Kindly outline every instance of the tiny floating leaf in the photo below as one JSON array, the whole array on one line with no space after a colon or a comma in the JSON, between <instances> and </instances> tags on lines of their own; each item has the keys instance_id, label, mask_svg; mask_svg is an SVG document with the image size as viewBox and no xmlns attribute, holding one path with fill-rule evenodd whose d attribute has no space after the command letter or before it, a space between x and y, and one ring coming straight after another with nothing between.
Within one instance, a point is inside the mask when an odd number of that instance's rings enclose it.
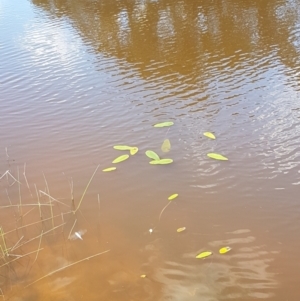
<instances>
[{"instance_id":1,"label":"tiny floating leaf","mask_svg":"<svg viewBox=\"0 0 300 301\"><path fill-rule=\"evenodd\" d=\"M159 128L172 126L174 123L175 122L167 121L169 122L165 122L159 123L154 125L154 127Z\"/></svg>"},{"instance_id":2,"label":"tiny floating leaf","mask_svg":"<svg viewBox=\"0 0 300 301\"><path fill-rule=\"evenodd\" d=\"M174 161L171 159L163 159L159 160L156 160L148 162L153 165L164 165L172 163Z\"/></svg>"},{"instance_id":3,"label":"tiny floating leaf","mask_svg":"<svg viewBox=\"0 0 300 301\"><path fill-rule=\"evenodd\" d=\"M224 247L219 250L219 252L220 254L224 254L230 251L231 249L231 248L227 246L228 247Z\"/></svg>"},{"instance_id":4,"label":"tiny floating leaf","mask_svg":"<svg viewBox=\"0 0 300 301\"><path fill-rule=\"evenodd\" d=\"M196 258L200 259L205 258L213 254L213 253L209 251L204 251L206 252L203 252L197 255Z\"/></svg>"},{"instance_id":5,"label":"tiny floating leaf","mask_svg":"<svg viewBox=\"0 0 300 301\"><path fill-rule=\"evenodd\" d=\"M211 139L216 139L215 135L213 133L209 132L204 132L203 135Z\"/></svg>"},{"instance_id":6,"label":"tiny floating leaf","mask_svg":"<svg viewBox=\"0 0 300 301\"><path fill-rule=\"evenodd\" d=\"M146 278L146 275L144 274L139 277L143 278Z\"/></svg>"},{"instance_id":7,"label":"tiny floating leaf","mask_svg":"<svg viewBox=\"0 0 300 301\"><path fill-rule=\"evenodd\" d=\"M160 159L160 158L157 153L153 152L155 151L147 150L145 153L147 157L150 157L148 158L152 159L156 161L159 161Z\"/></svg>"},{"instance_id":8,"label":"tiny floating leaf","mask_svg":"<svg viewBox=\"0 0 300 301\"><path fill-rule=\"evenodd\" d=\"M182 228L178 228L177 231L178 233L182 232L186 230L186 227L180 227Z\"/></svg>"},{"instance_id":9,"label":"tiny floating leaf","mask_svg":"<svg viewBox=\"0 0 300 301\"><path fill-rule=\"evenodd\" d=\"M122 155L118 157L114 160L113 161L112 163L117 163L127 160L129 157L129 155L125 154L127 155Z\"/></svg>"},{"instance_id":10,"label":"tiny floating leaf","mask_svg":"<svg viewBox=\"0 0 300 301\"><path fill-rule=\"evenodd\" d=\"M124 145L117 145L112 147L115 149L118 150L131 150L133 147L128 146Z\"/></svg>"},{"instance_id":11,"label":"tiny floating leaf","mask_svg":"<svg viewBox=\"0 0 300 301\"><path fill-rule=\"evenodd\" d=\"M222 161L228 160L228 158L220 154L214 153L208 153L207 156L213 159L218 160L224 160Z\"/></svg>"},{"instance_id":12,"label":"tiny floating leaf","mask_svg":"<svg viewBox=\"0 0 300 301\"><path fill-rule=\"evenodd\" d=\"M164 152L169 152L171 148L171 144L169 139L165 139L161 147L161 150Z\"/></svg>"},{"instance_id":13,"label":"tiny floating leaf","mask_svg":"<svg viewBox=\"0 0 300 301\"><path fill-rule=\"evenodd\" d=\"M116 170L116 167L110 167L102 170L103 172L107 172L111 171Z\"/></svg>"},{"instance_id":14,"label":"tiny floating leaf","mask_svg":"<svg viewBox=\"0 0 300 301\"><path fill-rule=\"evenodd\" d=\"M174 194L170 196L169 195L168 200L170 200L170 201L178 197L178 194Z\"/></svg>"},{"instance_id":15,"label":"tiny floating leaf","mask_svg":"<svg viewBox=\"0 0 300 301\"><path fill-rule=\"evenodd\" d=\"M136 147L132 147L130 150L130 154L133 155L134 155L138 152L138 148Z\"/></svg>"}]
</instances>

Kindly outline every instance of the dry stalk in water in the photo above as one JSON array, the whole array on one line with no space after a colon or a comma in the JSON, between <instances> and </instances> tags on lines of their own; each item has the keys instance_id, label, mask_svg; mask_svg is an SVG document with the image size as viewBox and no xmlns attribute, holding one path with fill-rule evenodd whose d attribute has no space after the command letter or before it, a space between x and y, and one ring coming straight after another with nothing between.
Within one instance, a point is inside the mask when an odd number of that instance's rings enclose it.
<instances>
[{"instance_id":1,"label":"dry stalk in water","mask_svg":"<svg viewBox=\"0 0 300 301\"><path fill-rule=\"evenodd\" d=\"M108 252L111 250L108 250L101 252L91 256L85 258L81 260L75 262L63 267L53 271L47 274L31 283L26 286L25 287L25 288L29 287L38 282L50 276L63 270L67 268L75 265L82 262L90 259L103 254Z\"/></svg>"},{"instance_id":2,"label":"dry stalk in water","mask_svg":"<svg viewBox=\"0 0 300 301\"><path fill-rule=\"evenodd\" d=\"M74 211L74 215L77 212L83 200L88 188L94 177L100 165L98 165L95 170L88 183L85 189L81 198L77 207Z\"/></svg>"}]
</instances>

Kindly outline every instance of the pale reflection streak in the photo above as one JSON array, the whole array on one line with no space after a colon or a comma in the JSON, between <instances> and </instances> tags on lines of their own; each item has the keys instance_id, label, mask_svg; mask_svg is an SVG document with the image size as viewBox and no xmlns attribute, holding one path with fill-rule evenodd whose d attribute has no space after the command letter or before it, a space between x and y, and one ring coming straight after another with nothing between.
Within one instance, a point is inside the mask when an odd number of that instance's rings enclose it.
<instances>
[{"instance_id":1,"label":"pale reflection streak","mask_svg":"<svg viewBox=\"0 0 300 301\"><path fill-rule=\"evenodd\" d=\"M48 23L31 23L27 24L24 34L19 39L19 43L20 47L30 52L31 58L31 62L35 64L37 67L46 66L51 66L54 64L58 64L67 69L73 69L74 57L81 57L81 50L82 46L79 39L71 39L69 33L69 29L60 26L60 23L54 25L53 23Z\"/></svg>"},{"instance_id":2,"label":"pale reflection streak","mask_svg":"<svg viewBox=\"0 0 300 301\"><path fill-rule=\"evenodd\" d=\"M119 25L118 37L120 44L124 47L129 45L131 37L131 32L129 24L128 15L128 14L127 10L122 10L119 14L117 19L118 27Z\"/></svg>"}]
</instances>

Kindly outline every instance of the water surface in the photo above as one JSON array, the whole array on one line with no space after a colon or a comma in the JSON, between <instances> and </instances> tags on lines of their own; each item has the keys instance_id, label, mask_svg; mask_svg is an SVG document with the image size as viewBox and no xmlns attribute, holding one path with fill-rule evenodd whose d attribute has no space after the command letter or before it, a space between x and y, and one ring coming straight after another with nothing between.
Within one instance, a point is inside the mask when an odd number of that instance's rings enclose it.
<instances>
[{"instance_id":1,"label":"water surface","mask_svg":"<svg viewBox=\"0 0 300 301\"><path fill-rule=\"evenodd\" d=\"M0 88L1 96L0 159L1 174L8 170L21 184L9 176L1 178L1 204L0 223L5 234L0 242L2 249L16 247L5 257L2 250L0 287L7 299L16 300L208 300L293 300L300 296L297 287L300 277L298 260L300 207L298 202L300 150L299 80L300 68L300 6L298 1L190 1L102 1L0 0ZM123 153L112 148L119 143L139 147L139 152L118 166L115 172L103 173L102 169L112 166L111 161ZM172 158L175 162L167 166L151 166L144 152L150 148L165 158ZM91 176L99 164L98 170L76 214L72 213L72 197L76 208ZM230 159L225 162L214 161L205 155L210 152L221 153ZM165 210L159 222L159 214L173 192L180 195ZM69 240L68 235L83 229L87 230L82 240ZM160 148L165 138L171 139L172 149L167 155ZM175 126L159 129L153 128L154 123L171 120ZM204 260L194 259L198 252L212 250L213 256ZM229 245L233 250L226 255L218 255L218 249ZM210 140L202 135L207 131L215 133L217 140ZM52 207L47 206L48 198L42 192L52 195ZM176 229L185 226L187 231L177 234ZM44 206L27 206L40 202ZM81 260L96 255L89 260Z\"/></svg>"}]
</instances>

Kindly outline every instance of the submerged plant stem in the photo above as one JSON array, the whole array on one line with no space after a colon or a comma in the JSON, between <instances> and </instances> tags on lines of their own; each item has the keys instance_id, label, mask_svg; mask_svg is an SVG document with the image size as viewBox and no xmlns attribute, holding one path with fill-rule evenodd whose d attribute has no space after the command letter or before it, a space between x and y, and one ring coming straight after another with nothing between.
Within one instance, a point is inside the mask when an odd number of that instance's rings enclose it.
<instances>
[{"instance_id":1,"label":"submerged plant stem","mask_svg":"<svg viewBox=\"0 0 300 301\"><path fill-rule=\"evenodd\" d=\"M159 216L159 220L160 220L162 215L164 211L169 205L171 202L171 200L162 210Z\"/></svg>"}]
</instances>

